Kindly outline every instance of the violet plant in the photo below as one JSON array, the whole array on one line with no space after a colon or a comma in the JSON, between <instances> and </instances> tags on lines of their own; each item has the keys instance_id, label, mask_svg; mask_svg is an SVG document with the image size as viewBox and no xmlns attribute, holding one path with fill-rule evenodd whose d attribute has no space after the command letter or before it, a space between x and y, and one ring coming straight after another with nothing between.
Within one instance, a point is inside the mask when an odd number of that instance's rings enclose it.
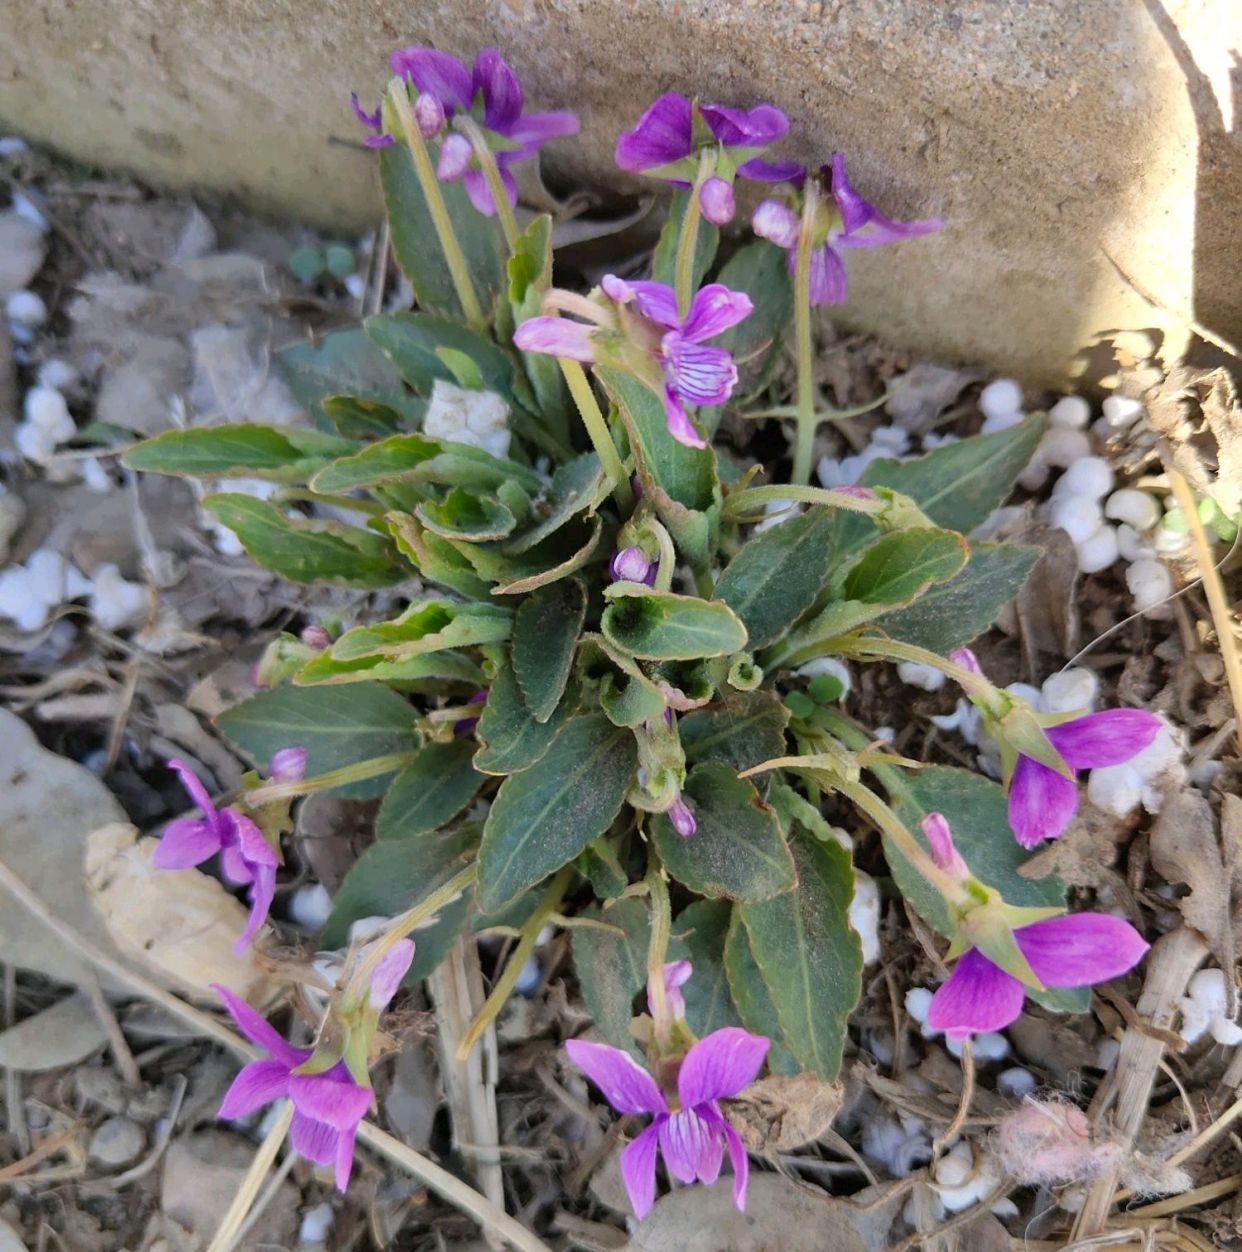
<instances>
[{"instance_id":1,"label":"violet plant","mask_svg":"<svg viewBox=\"0 0 1242 1252\"><path fill-rule=\"evenodd\" d=\"M386 593L273 642L258 669L265 689L220 716L219 729L272 774L248 776L238 804L221 810L178 764L202 817L170 825L156 862L188 867L220 852L226 877L252 888L251 940L269 909L292 804L316 791L380 801L374 835L335 896L322 947L350 946L354 924L386 917L378 938L347 960L311 1047L296 1048L225 991L229 1011L269 1058L243 1071L224 1108L232 1116L284 1095L294 1102L294 1147L347 1181L353 1130L369 1105L368 1056L379 1016L402 974L423 978L463 934L503 922L520 936L469 1038L495 1019L546 923L569 924L580 990L606 1043L571 1039L568 1053L618 1110L654 1118L626 1150L626 1181L640 1215L655 1197L657 1153L677 1180L713 1182L729 1156L739 1205L745 1201L746 1153L717 1101L738 1093L762 1068L835 1078L861 989L862 951L849 921L854 865L832 826L875 831L893 888L946 942L951 973L933 1002L934 1025L960 1037L1009 1024L1028 998L1056 1012L1083 1010L1091 983L1123 974L1143 956L1144 941L1122 920L1069 912L1061 881L1020 875L1026 845L1062 833L1077 803L1074 769L1133 756L1155 734L1155 719L1140 710L1048 719L988 682L964 646L988 629L1031 571L1035 549L966 539L1004 499L1039 441L1043 419L944 446L914 461L872 461L859 484L828 491L808 483L816 426L832 417L815 392L811 307L844 300L852 251L934 233L934 218L901 224L880 213L847 181L841 155L816 174L771 152L789 125L774 106L735 108L664 95L617 144L618 163L676 187L648 279L607 276L590 292L553 286L553 219L541 213L519 228L512 168L578 129L571 113L527 113L521 83L494 49L466 64L425 47L394 53L394 76L375 114L354 106L377 153L394 254L416 295L415 311L378 314L282 352L281 365L314 426L244 424L165 432L128 453L131 468L207 479L262 478L277 485L268 500L218 489L204 503L259 564L299 583ZM930 664L961 684L1003 751L1003 786L974 771L907 762L843 709L827 660ZM792 420L790 464L751 465L716 431L724 413ZM722 238L738 177L769 183L750 237ZM773 371L793 322L793 403ZM650 1012L633 1016L645 980Z\"/></svg>"}]
</instances>

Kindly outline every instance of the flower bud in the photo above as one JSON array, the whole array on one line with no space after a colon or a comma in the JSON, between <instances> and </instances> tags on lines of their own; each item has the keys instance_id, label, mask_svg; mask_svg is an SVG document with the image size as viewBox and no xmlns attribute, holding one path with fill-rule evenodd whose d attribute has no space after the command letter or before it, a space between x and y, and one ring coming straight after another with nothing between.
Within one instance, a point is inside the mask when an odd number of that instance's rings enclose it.
<instances>
[{"instance_id":1,"label":"flower bud","mask_svg":"<svg viewBox=\"0 0 1242 1252\"><path fill-rule=\"evenodd\" d=\"M714 225L721 226L728 224L734 216L735 208L733 188L727 180L719 177L711 177L704 182L699 193L700 206L705 219Z\"/></svg>"},{"instance_id":2,"label":"flower bud","mask_svg":"<svg viewBox=\"0 0 1242 1252\"><path fill-rule=\"evenodd\" d=\"M627 581L641 583L648 583L654 581L654 575L659 563L651 561L638 546L630 546L617 551L612 557L609 568L612 581Z\"/></svg>"},{"instance_id":3,"label":"flower bud","mask_svg":"<svg viewBox=\"0 0 1242 1252\"><path fill-rule=\"evenodd\" d=\"M832 488L836 493L859 499L874 500L878 498L874 490L868 487L856 484L844 484Z\"/></svg>"},{"instance_id":4,"label":"flower bud","mask_svg":"<svg viewBox=\"0 0 1242 1252\"><path fill-rule=\"evenodd\" d=\"M469 167L472 156L472 150L469 140L462 135L454 133L447 135L441 146L437 168L437 177L442 181L451 181L461 177Z\"/></svg>"},{"instance_id":5,"label":"flower bud","mask_svg":"<svg viewBox=\"0 0 1242 1252\"><path fill-rule=\"evenodd\" d=\"M369 996L371 1007L378 1012L383 1011L392 999L409 969L415 953L415 943L407 937L397 941L378 963L371 974Z\"/></svg>"},{"instance_id":6,"label":"flower bud","mask_svg":"<svg viewBox=\"0 0 1242 1252\"><path fill-rule=\"evenodd\" d=\"M942 814L934 812L922 819L921 828L928 841L931 857L936 866L960 880L964 880L970 876L969 870L954 845L949 824Z\"/></svg>"},{"instance_id":7,"label":"flower bud","mask_svg":"<svg viewBox=\"0 0 1242 1252\"><path fill-rule=\"evenodd\" d=\"M416 100L413 109L414 116L420 131L425 138L433 138L439 135L445 124L445 112L442 104L437 97L428 92L421 92Z\"/></svg>"},{"instance_id":8,"label":"flower bud","mask_svg":"<svg viewBox=\"0 0 1242 1252\"><path fill-rule=\"evenodd\" d=\"M302 643L317 650L326 649L332 642L331 634L322 626L315 623L304 628L299 635Z\"/></svg>"},{"instance_id":9,"label":"flower bud","mask_svg":"<svg viewBox=\"0 0 1242 1252\"><path fill-rule=\"evenodd\" d=\"M976 657L970 649L962 647L953 650L949 655L949 661L977 675L982 676L983 672Z\"/></svg>"},{"instance_id":10,"label":"flower bud","mask_svg":"<svg viewBox=\"0 0 1242 1252\"><path fill-rule=\"evenodd\" d=\"M686 959L665 963L663 970L663 978L666 1010L673 1019L685 1018L685 1001L680 989L692 976L692 963ZM649 983L648 994L649 1009L654 1013L654 1006Z\"/></svg>"},{"instance_id":11,"label":"flower bud","mask_svg":"<svg viewBox=\"0 0 1242 1252\"><path fill-rule=\"evenodd\" d=\"M270 778L278 782L296 782L304 779L307 762L307 749L297 746L293 746L276 751L270 761Z\"/></svg>"},{"instance_id":12,"label":"flower bud","mask_svg":"<svg viewBox=\"0 0 1242 1252\"><path fill-rule=\"evenodd\" d=\"M687 838L691 837L697 832L697 824L693 815L683 799L679 797L666 812L675 831L682 837Z\"/></svg>"},{"instance_id":13,"label":"flower bud","mask_svg":"<svg viewBox=\"0 0 1242 1252\"><path fill-rule=\"evenodd\" d=\"M785 249L796 247L800 225L798 215L790 208L779 200L763 200L756 209L752 219L752 226L756 234Z\"/></svg>"}]
</instances>

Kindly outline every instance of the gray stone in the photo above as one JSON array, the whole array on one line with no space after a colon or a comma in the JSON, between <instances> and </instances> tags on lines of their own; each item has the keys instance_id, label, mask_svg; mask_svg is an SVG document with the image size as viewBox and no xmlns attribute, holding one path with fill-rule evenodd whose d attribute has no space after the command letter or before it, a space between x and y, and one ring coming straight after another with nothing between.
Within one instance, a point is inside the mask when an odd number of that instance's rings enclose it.
<instances>
[{"instance_id":1,"label":"gray stone","mask_svg":"<svg viewBox=\"0 0 1242 1252\"><path fill-rule=\"evenodd\" d=\"M146 1149L146 1140L142 1128L129 1119L121 1117L111 1117L101 1124L93 1134L88 1147L88 1158L96 1164L111 1169L123 1168L136 1162Z\"/></svg>"},{"instance_id":2,"label":"gray stone","mask_svg":"<svg viewBox=\"0 0 1242 1252\"><path fill-rule=\"evenodd\" d=\"M1133 0L921 3L917 0L794 0L778 5L749 0L627 0L440 0L419 5L353 0L310 8L277 0L190 0L163 6L78 0L71 39L46 4L11 5L0 55L0 116L6 126L98 165L128 167L160 183L235 192L254 204L337 226L370 224L378 211L373 164L346 101L353 87L372 108L387 79L387 53L396 45L429 41L460 55L494 43L511 59L535 107L577 109L583 117L583 136L551 145L549 162L563 172L634 191L646 183L618 175L610 161L616 136L657 93L673 87L733 105L771 99L792 116L788 154L818 162L844 150L857 188L895 216L942 215L947 229L936 238L850 257L851 299L840 318L938 359L984 361L1034 381L1057 381L1078 351L1108 329L1157 328L1167 353L1178 346L1192 317L1235 342L1242 338L1242 286L1234 280L1242 218L1242 156L1230 92L1231 52L1242 44L1242 7L1225 0Z\"/></svg>"}]
</instances>

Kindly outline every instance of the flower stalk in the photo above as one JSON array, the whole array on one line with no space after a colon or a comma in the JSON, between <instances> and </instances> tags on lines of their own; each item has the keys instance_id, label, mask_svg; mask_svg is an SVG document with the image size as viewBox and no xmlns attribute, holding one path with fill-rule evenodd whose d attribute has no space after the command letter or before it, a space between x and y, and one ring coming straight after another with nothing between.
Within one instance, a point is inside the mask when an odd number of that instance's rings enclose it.
<instances>
[{"instance_id":1,"label":"flower stalk","mask_svg":"<svg viewBox=\"0 0 1242 1252\"><path fill-rule=\"evenodd\" d=\"M817 426L815 407L811 315L811 266L816 212L818 204L818 188L815 179L808 179L804 187L802 212L796 248L794 274L794 307L797 384L795 428L795 446L791 480L794 485L808 484L810 480L814 442Z\"/></svg>"},{"instance_id":2,"label":"flower stalk","mask_svg":"<svg viewBox=\"0 0 1242 1252\"><path fill-rule=\"evenodd\" d=\"M669 1010L664 971L671 932L671 907L663 867L652 849L647 877L651 916L648 956L648 993L657 1049L661 1050L668 1044L671 1034L672 1016Z\"/></svg>"},{"instance_id":3,"label":"flower stalk","mask_svg":"<svg viewBox=\"0 0 1242 1252\"><path fill-rule=\"evenodd\" d=\"M675 287L679 315L683 320L688 316L694 293L694 266L700 223L702 215L700 192L703 184L713 171L715 164L715 153L709 149L701 153L697 176L687 200L686 210L681 225L675 262Z\"/></svg>"},{"instance_id":4,"label":"flower stalk","mask_svg":"<svg viewBox=\"0 0 1242 1252\"><path fill-rule=\"evenodd\" d=\"M269 782L247 793L245 798L248 806L254 808L276 801L290 799L398 772L413 762L418 754L417 749L388 754L338 768L313 777L281 782Z\"/></svg>"},{"instance_id":5,"label":"flower stalk","mask_svg":"<svg viewBox=\"0 0 1242 1252\"><path fill-rule=\"evenodd\" d=\"M469 140L477 162L491 192L508 250L511 255L515 252L520 232L495 156L482 129L472 118L463 114L454 119L454 127Z\"/></svg>"},{"instance_id":6,"label":"flower stalk","mask_svg":"<svg viewBox=\"0 0 1242 1252\"><path fill-rule=\"evenodd\" d=\"M633 491L602 412L581 364L577 361L566 357L557 357L560 368L603 468L611 482L613 495L623 515L628 516L634 509Z\"/></svg>"}]
</instances>

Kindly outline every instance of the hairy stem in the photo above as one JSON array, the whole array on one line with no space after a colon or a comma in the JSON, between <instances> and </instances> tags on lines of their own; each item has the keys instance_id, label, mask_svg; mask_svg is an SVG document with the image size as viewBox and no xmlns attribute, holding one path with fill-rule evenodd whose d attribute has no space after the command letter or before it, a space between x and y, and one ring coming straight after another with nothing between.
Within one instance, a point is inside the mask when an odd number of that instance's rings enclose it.
<instances>
[{"instance_id":1,"label":"hairy stem","mask_svg":"<svg viewBox=\"0 0 1242 1252\"><path fill-rule=\"evenodd\" d=\"M795 446L791 482L796 485L809 483L817 419L815 410L810 291L810 273L814 223L818 194L814 179L808 178L805 185L802 217L796 251L794 286L795 340L797 377Z\"/></svg>"},{"instance_id":2,"label":"hairy stem","mask_svg":"<svg viewBox=\"0 0 1242 1252\"><path fill-rule=\"evenodd\" d=\"M520 233L494 153L488 144L486 136L474 119L460 114L454 121L454 127L468 138L492 196L509 253L514 254Z\"/></svg>"},{"instance_id":3,"label":"hairy stem","mask_svg":"<svg viewBox=\"0 0 1242 1252\"><path fill-rule=\"evenodd\" d=\"M907 661L926 665L939 671L959 684L968 695L983 695L993 690L992 685L986 678L935 653L915 645L877 636L847 636L825 643L824 648L827 653L855 657L861 659Z\"/></svg>"},{"instance_id":4,"label":"hairy stem","mask_svg":"<svg viewBox=\"0 0 1242 1252\"><path fill-rule=\"evenodd\" d=\"M659 561L653 590L662 591L670 590L676 563L676 555L673 540L667 529L653 517L649 517L646 523L656 538L659 548Z\"/></svg>"},{"instance_id":5,"label":"hairy stem","mask_svg":"<svg viewBox=\"0 0 1242 1252\"><path fill-rule=\"evenodd\" d=\"M415 749L384 755L351 765L345 766L311 777L289 782L269 782L246 794L246 803L255 808L273 801L293 798L397 772L412 763L418 753Z\"/></svg>"},{"instance_id":6,"label":"hairy stem","mask_svg":"<svg viewBox=\"0 0 1242 1252\"><path fill-rule=\"evenodd\" d=\"M648 957L648 994L657 1044L663 1047L669 1040L671 1023L668 1010L664 978L664 971L671 931L671 906L663 869L653 847L650 854L647 882L649 891L651 915Z\"/></svg>"},{"instance_id":7,"label":"hairy stem","mask_svg":"<svg viewBox=\"0 0 1242 1252\"><path fill-rule=\"evenodd\" d=\"M699 193L704 182L715 166L715 153L706 149L702 154L698 174L689 195L685 214L680 229L675 264L675 287L679 315L683 321L688 316L694 293L694 267L701 216Z\"/></svg>"},{"instance_id":8,"label":"hairy stem","mask_svg":"<svg viewBox=\"0 0 1242 1252\"><path fill-rule=\"evenodd\" d=\"M752 505L756 515L762 512L764 504L775 501L825 505L871 515L881 514L889 505L877 496L859 496L848 492L808 486L780 485L747 488L728 494L724 510L727 517L741 518L750 514Z\"/></svg>"},{"instance_id":9,"label":"hairy stem","mask_svg":"<svg viewBox=\"0 0 1242 1252\"><path fill-rule=\"evenodd\" d=\"M588 434L604 469L612 484L612 491L624 518L628 517L634 507L634 498L630 483L603 414L581 364L571 358L559 357L558 362Z\"/></svg>"}]
</instances>

